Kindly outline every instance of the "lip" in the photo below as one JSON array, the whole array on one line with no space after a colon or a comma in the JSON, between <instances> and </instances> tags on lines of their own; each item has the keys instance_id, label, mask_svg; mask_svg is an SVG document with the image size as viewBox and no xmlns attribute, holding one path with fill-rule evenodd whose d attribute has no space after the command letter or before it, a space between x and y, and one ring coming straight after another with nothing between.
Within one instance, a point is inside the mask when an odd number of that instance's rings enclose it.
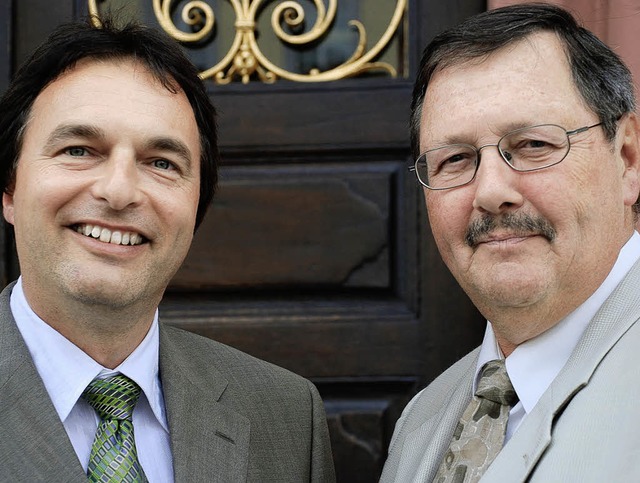
<instances>
[{"instance_id":1,"label":"lip","mask_svg":"<svg viewBox=\"0 0 640 483\"><path fill-rule=\"evenodd\" d=\"M539 237L540 235L536 234L520 235L512 234L508 235L496 235L481 239L476 246L484 245L497 246L505 246L514 245L530 240L530 239Z\"/></svg>"},{"instance_id":2,"label":"lip","mask_svg":"<svg viewBox=\"0 0 640 483\"><path fill-rule=\"evenodd\" d=\"M141 251L147 249L149 245L148 240L138 245L130 245L114 244L101 241L92 237L89 237L79 233L71 226L69 231L76 241L77 245L91 258L88 259L101 260L110 264L124 262L127 260L136 258L140 255Z\"/></svg>"},{"instance_id":3,"label":"lip","mask_svg":"<svg viewBox=\"0 0 640 483\"><path fill-rule=\"evenodd\" d=\"M69 224L67 228L78 238L78 242L89 252L100 257L115 257L121 259L122 257L135 256L145 247L149 245L150 241L146 234L138 228L134 228L129 225L118 225L101 222L97 222L93 220L85 220ZM101 229L106 229L112 232L130 233L135 234L142 238L142 242L135 244L118 244L105 241L78 232L78 227L88 225L97 226Z\"/></svg>"},{"instance_id":4,"label":"lip","mask_svg":"<svg viewBox=\"0 0 640 483\"><path fill-rule=\"evenodd\" d=\"M107 229L112 232L129 233L134 233L142 237L142 244L150 242L152 237L140 227L129 225L117 225L94 220L84 220L71 223L66 226L74 232L80 226L84 226L88 225L97 226L103 229Z\"/></svg>"}]
</instances>

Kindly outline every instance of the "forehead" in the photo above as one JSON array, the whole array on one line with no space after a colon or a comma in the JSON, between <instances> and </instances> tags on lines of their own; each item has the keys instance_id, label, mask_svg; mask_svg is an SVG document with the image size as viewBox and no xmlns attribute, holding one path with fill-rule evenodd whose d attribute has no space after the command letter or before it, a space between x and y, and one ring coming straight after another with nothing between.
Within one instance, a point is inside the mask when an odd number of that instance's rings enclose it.
<instances>
[{"instance_id":1,"label":"forehead","mask_svg":"<svg viewBox=\"0 0 640 483\"><path fill-rule=\"evenodd\" d=\"M532 124L553 123L573 129L573 121L583 122L586 117L594 115L586 106L574 83L566 54L559 39L552 32L539 32L506 46L485 57L446 67L434 73L426 91L421 118L420 144L422 148L433 143L450 142L449 136L478 137L502 134L512 129Z\"/></svg>"},{"instance_id":2,"label":"forehead","mask_svg":"<svg viewBox=\"0 0 640 483\"><path fill-rule=\"evenodd\" d=\"M179 138L191 148L196 159L199 155L199 137L193 110L183 91L178 86L173 93L162 85L151 73L145 65L132 59L99 60L84 59L63 73L41 91L34 102L27 122L25 136L31 131L44 131L51 130L64 123L93 124L118 136L171 135Z\"/></svg>"}]
</instances>

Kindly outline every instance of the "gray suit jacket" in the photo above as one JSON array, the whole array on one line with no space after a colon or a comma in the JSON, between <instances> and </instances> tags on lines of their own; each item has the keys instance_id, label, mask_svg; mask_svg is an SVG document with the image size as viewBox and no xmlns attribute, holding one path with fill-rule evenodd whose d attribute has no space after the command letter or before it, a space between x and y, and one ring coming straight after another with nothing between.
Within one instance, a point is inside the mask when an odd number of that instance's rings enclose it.
<instances>
[{"instance_id":1,"label":"gray suit jacket","mask_svg":"<svg viewBox=\"0 0 640 483\"><path fill-rule=\"evenodd\" d=\"M640 482L640 263L639 261L603 305L590 323L568 362L488 469L481 481L498 483L513 482ZM478 355L477 349L446 371L409 403L396 427L381 482L431 482L448 446L458 420L471 398L472 379Z\"/></svg>"},{"instance_id":2,"label":"gray suit jacket","mask_svg":"<svg viewBox=\"0 0 640 483\"><path fill-rule=\"evenodd\" d=\"M324 409L316 389L310 382L287 371L211 340L160 324L160 370L169 425L175 477L177 482L335 482ZM10 286L0 294L0 482L87 482L83 470L13 319L9 305Z\"/></svg>"}]
</instances>

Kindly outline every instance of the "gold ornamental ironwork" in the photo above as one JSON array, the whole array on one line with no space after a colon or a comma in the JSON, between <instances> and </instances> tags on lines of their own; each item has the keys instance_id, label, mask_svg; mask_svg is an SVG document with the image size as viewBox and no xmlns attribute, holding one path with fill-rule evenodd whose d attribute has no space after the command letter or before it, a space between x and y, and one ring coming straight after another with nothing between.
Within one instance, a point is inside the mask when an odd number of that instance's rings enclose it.
<instances>
[{"instance_id":1,"label":"gold ornamental ironwork","mask_svg":"<svg viewBox=\"0 0 640 483\"><path fill-rule=\"evenodd\" d=\"M238 78L245 84L255 77L266 83L273 83L279 78L300 82L325 82L356 76L368 71L385 71L392 77L397 77L397 70L389 63L376 60L388 45L401 24L405 14L407 0L398 0L387 28L378 41L371 49L367 50L367 35L365 27L359 20L350 20L349 25L358 31L357 45L350 57L338 66L324 71L314 68L307 73L292 72L276 65L261 51L256 38L256 21L264 5L272 0L227 0L233 8L235 15L235 35L230 49L218 63L200 73L202 79L212 79L219 84L227 84ZM307 45L317 41L327 34L333 24L338 6L338 0L328 0L328 5L322 0L312 0L316 10L316 20L309 30L301 33L288 33L282 28L283 24L292 29L301 26L305 19L305 10L297 0L274 0L280 2L271 14L271 25L275 34L282 42L292 45ZM189 33L179 29L172 20L173 0L153 0L153 11L160 25L171 37L185 44L200 42L212 33L216 20L213 9L203 0L191 0L184 5L181 11L181 20L194 29ZM99 25L98 0L88 0L89 12L95 23Z\"/></svg>"}]
</instances>

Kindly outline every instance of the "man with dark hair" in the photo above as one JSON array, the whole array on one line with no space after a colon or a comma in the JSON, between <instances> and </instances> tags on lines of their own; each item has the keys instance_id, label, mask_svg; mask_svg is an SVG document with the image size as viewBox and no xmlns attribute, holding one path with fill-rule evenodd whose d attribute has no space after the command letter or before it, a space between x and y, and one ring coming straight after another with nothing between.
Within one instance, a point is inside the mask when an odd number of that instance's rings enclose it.
<instances>
[{"instance_id":1,"label":"man with dark hair","mask_svg":"<svg viewBox=\"0 0 640 483\"><path fill-rule=\"evenodd\" d=\"M157 307L170 280L181 264L214 193L218 163L215 112L196 70L175 43L154 30L134 25L117 28L105 20L100 28L78 22L59 27L20 69L0 102L0 162L4 219L13 226L22 276L0 295L0 481L158 481L332 482L334 478L324 408L315 387L303 378L221 344L159 323Z\"/></svg>"},{"instance_id":2,"label":"man with dark hair","mask_svg":"<svg viewBox=\"0 0 640 483\"><path fill-rule=\"evenodd\" d=\"M411 119L412 145L416 160L414 169L423 187L431 229L444 262L488 322L482 345L448 369L409 403L395 429L381 482L464 482L637 481L640 469L635 447L640 443L640 351L640 235L634 231L640 187L640 131L631 76L619 57L561 8L542 4L525 4L485 12L437 36L424 51L414 91Z\"/></svg>"}]
</instances>

